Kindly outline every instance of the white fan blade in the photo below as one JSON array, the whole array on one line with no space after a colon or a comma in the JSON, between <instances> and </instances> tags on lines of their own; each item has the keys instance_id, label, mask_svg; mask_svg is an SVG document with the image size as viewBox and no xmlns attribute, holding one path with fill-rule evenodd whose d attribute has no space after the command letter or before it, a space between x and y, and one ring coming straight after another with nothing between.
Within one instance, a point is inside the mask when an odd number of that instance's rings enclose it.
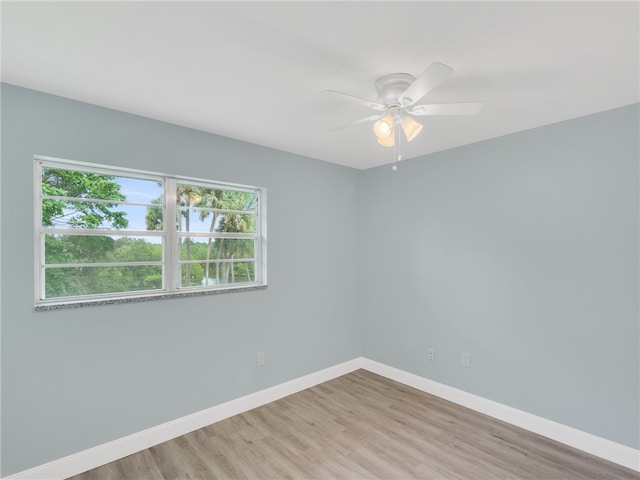
<instances>
[{"instance_id":1,"label":"white fan blade","mask_svg":"<svg viewBox=\"0 0 640 480\"><path fill-rule=\"evenodd\" d=\"M484 108L484 103L451 103L449 104L430 104L418 105L406 110L409 114L418 116L437 115L473 115L478 113Z\"/></svg>"},{"instance_id":2,"label":"white fan blade","mask_svg":"<svg viewBox=\"0 0 640 480\"><path fill-rule=\"evenodd\" d=\"M342 92L331 90L325 90L320 93L326 94L327 93L341 96L351 101L368 107L378 111L384 111L385 106L379 103L359 97L348 94Z\"/></svg>"},{"instance_id":3,"label":"white fan blade","mask_svg":"<svg viewBox=\"0 0 640 480\"><path fill-rule=\"evenodd\" d=\"M363 118L349 123L344 125L342 125L329 129L330 132L333 132L341 130L357 124L369 122L374 121L380 119L383 115L379 114L378 115L374 115Z\"/></svg>"},{"instance_id":4,"label":"white fan blade","mask_svg":"<svg viewBox=\"0 0 640 480\"><path fill-rule=\"evenodd\" d=\"M405 107L414 104L427 94L427 93L447 79L453 74L454 69L444 64L438 62L434 62L400 95L399 99L401 106Z\"/></svg>"}]
</instances>

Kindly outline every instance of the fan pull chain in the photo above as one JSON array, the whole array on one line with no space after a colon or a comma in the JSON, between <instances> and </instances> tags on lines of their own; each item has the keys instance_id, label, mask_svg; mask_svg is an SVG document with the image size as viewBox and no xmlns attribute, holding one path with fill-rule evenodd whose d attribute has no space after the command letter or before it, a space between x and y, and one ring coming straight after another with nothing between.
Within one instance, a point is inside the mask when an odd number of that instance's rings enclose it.
<instances>
[{"instance_id":1,"label":"fan pull chain","mask_svg":"<svg viewBox=\"0 0 640 480\"><path fill-rule=\"evenodd\" d=\"M393 162L392 171L397 171L397 162L401 161L402 157L403 156L399 153L400 149L400 140L401 136L397 127L395 130L395 134L396 138L394 144L394 160Z\"/></svg>"}]
</instances>

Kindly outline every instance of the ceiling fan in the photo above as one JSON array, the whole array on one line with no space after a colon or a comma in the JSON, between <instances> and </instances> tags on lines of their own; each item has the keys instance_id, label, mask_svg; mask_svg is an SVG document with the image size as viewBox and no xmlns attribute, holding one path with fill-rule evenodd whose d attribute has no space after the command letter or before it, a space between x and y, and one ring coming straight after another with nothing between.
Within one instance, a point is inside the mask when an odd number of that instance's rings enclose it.
<instances>
[{"instance_id":1,"label":"ceiling fan","mask_svg":"<svg viewBox=\"0 0 640 480\"><path fill-rule=\"evenodd\" d=\"M412 141L422 130L423 125L416 121L412 116L445 115L471 115L479 113L483 109L484 103L415 104L434 88L449 78L453 74L454 69L442 63L434 62L418 78L406 73L395 73L381 77L374 83L378 96L378 101L372 101L342 92L331 90L326 90L322 92L337 95L370 108L380 113L357 120L351 124L356 124L375 121L374 130L378 143L385 146L394 146L399 139L399 131L402 130L408 141Z\"/></svg>"}]
</instances>

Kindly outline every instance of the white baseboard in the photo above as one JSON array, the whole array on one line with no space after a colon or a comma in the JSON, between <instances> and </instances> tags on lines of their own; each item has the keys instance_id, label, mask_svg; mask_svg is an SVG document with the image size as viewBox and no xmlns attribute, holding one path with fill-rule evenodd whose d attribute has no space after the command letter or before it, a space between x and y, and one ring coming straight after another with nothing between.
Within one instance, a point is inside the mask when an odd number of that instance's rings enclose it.
<instances>
[{"instance_id":1,"label":"white baseboard","mask_svg":"<svg viewBox=\"0 0 640 480\"><path fill-rule=\"evenodd\" d=\"M640 471L640 451L632 448L594 435L484 398L381 363L362 358L362 368L372 372L479 412L586 452L634 470Z\"/></svg>"},{"instance_id":2,"label":"white baseboard","mask_svg":"<svg viewBox=\"0 0 640 480\"><path fill-rule=\"evenodd\" d=\"M214 423L362 368L367 370L490 416L640 472L640 451L549 420L507 406L375 361L361 357L215 406L148 429L9 476L3 480L61 480L111 462Z\"/></svg>"},{"instance_id":3,"label":"white baseboard","mask_svg":"<svg viewBox=\"0 0 640 480\"><path fill-rule=\"evenodd\" d=\"M351 372L362 367L362 359L359 358L253 393L133 434L6 477L5 480L61 480L119 459L206 426L271 402Z\"/></svg>"}]
</instances>

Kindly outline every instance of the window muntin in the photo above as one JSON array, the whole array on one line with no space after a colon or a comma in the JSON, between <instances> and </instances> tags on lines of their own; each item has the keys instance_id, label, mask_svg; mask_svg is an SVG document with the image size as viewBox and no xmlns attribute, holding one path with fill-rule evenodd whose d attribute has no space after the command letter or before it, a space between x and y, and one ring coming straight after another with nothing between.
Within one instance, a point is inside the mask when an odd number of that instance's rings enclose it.
<instances>
[{"instance_id":1,"label":"window muntin","mask_svg":"<svg viewBox=\"0 0 640 480\"><path fill-rule=\"evenodd\" d=\"M37 158L35 179L38 196L36 203L36 304L59 303L128 296L144 296L194 290L198 291L215 290L262 284L263 261L259 201L261 189L199 180L193 180L83 164L76 162Z\"/></svg>"}]
</instances>

